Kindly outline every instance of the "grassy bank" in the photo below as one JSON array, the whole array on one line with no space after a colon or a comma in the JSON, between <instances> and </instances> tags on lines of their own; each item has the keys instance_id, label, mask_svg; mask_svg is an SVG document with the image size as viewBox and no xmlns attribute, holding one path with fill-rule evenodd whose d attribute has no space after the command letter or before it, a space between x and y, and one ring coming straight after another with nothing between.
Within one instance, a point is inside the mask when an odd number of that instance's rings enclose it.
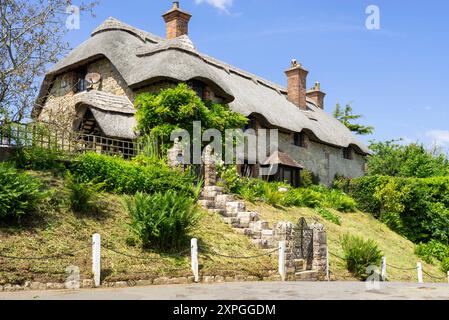
<instances>
[{"instance_id":1,"label":"grassy bank","mask_svg":"<svg viewBox=\"0 0 449 320\"><path fill-rule=\"evenodd\" d=\"M20 225L0 224L0 251L3 255L22 259L0 258L0 283L20 284L26 281L51 282L63 282L67 276L65 270L69 265L79 266L82 279L91 278L91 238L94 233L100 233L102 237L102 244L111 250L102 248L102 276L104 281L143 280L158 277L180 277L191 276L190 265L190 241L186 238L186 244L181 255L151 251L145 251L139 246L130 241L130 232L127 227L128 216L123 207L121 196L105 194L101 202L101 212L96 212L91 215L80 215L73 212L64 204L62 191L64 181L51 177L51 175L36 174L54 191L51 202L45 204L34 214L22 221ZM199 247L228 256L255 256L264 253L252 245L249 239L233 232L231 228L223 223L218 216L204 212L198 225L189 236L199 238ZM233 259L202 253L199 259L201 275L210 275L233 276L237 275L263 277L268 275L268 270L276 270L276 258L267 256L253 259ZM27 260L36 257L49 258L41 260Z\"/></svg>"},{"instance_id":2,"label":"grassy bank","mask_svg":"<svg viewBox=\"0 0 449 320\"><path fill-rule=\"evenodd\" d=\"M414 252L415 245L411 242L403 237L392 231L385 225L372 217L371 215L360 212L352 213L341 213L331 209L331 211L340 218L341 226L335 224L324 219L311 209L303 208L277 208L264 204L249 204L249 210L259 212L262 218L272 223L279 221L288 221L297 222L300 217L305 217L309 223L316 221L325 225L327 231L329 251L339 256L343 256L340 240L341 236L347 233L355 235L359 235L366 239L374 239L379 245L379 247L387 258L388 264L402 268L414 268L420 259ZM346 269L344 261L332 255L330 257L330 268L333 279L340 280L356 280ZM401 270L388 267L389 281L417 281L417 274L416 270ZM447 276L436 266L431 265L423 262L423 270L434 276L443 277ZM424 274L424 282L434 282L439 280L435 280ZM447 282L447 277L445 279L440 282Z\"/></svg>"}]
</instances>

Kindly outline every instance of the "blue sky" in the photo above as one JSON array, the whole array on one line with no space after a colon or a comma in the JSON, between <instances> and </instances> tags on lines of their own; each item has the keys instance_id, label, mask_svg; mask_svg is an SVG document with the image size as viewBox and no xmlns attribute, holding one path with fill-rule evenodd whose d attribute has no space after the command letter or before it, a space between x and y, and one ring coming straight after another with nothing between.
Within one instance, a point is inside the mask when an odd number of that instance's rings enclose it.
<instances>
[{"instance_id":1,"label":"blue sky","mask_svg":"<svg viewBox=\"0 0 449 320\"><path fill-rule=\"evenodd\" d=\"M295 58L309 70L308 87L312 86L315 81L320 81L323 89L326 93L326 111L332 112L337 102L344 104L351 101L356 112L365 115L362 121L376 127L374 135L361 138L365 141L402 138L406 141L420 141L430 145L435 142L449 149L449 0L410 1L396 0L323 0L319 1L301 0L181 0L181 7L192 14L189 35L198 50L285 86L286 80L284 71L289 65L291 59ZM137 27L162 36L166 33L161 15L171 7L171 0L102 0L96 11L95 19L85 13L81 18L81 29L68 32L68 40L74 47L88 37L93 29L108 17L112 16ZM364 24L368 16L365 11L370 4L380 8L380 30L368 30Z\"/></svg>"}]
</instances>

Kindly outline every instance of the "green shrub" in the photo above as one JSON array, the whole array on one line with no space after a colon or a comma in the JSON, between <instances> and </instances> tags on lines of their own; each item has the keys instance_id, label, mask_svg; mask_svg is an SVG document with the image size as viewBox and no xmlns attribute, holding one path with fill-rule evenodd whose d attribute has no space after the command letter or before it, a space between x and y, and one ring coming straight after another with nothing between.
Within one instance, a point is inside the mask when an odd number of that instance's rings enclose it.
<instances>
[{"instance_id":1,"label":"green shrub","mask_svg":"<svg viewBox=\"0 0 449 320\"><path fill-rule=\"evenodd\" d=\"M71 175L68 175L67 180L66 189L68 193L68 198L70 207L74 212L79 213L86 214L90 214L98 211L97 201L98 201L103 184L97 184L91 181L87 182L81 182L76 178Z\"/></svg>"},{"instance_id":2,"label":"green shrub","mask_svg":"<svg viewBox=\"0 0 449 320\"><path fill-rule=\"evenodd\" d=\"M366 280L369 275L367 273L367 269L370 265L374 265L378 266L380 264L382 257L382 252L380 251L376 242L372 240L365 241L362 237L346 234L341 238L341 243L343 251L347 269L354 275L362 280Z\"/></svg>"},{"instance_id":3,"label":"green shrub","mask_svg":"<svg viewBox=\"0 0 449 320\"><path fill-rule=\"evenodd\" d=\"M156 193L152 195L146 195L141 193L137 193L133 196L129 196L125 198L124 203L126 209L131 219L130 228L133 233L141 242L144 248L169 249L178 249L185 245L188 241L186 237L189 231L196 225L200 218L199 212L192 198L174 191L168 191L164 193Z\"/></svg>"},{"instance_id":4,"label":"green shrub","mask_svg":"<svg viewBox=\"0 0 449 320\"><path fill-rule=\"evenodd\" d=\"M426 243L422 243L416 246L415 253L420 257L427 263L432 263L434 258L442 262L445 258L449 258L449 246L435 240L431 240L430 242Z\"/></svg>"},{"instance_id":5,"label":"green shrub","mask_svg":"<svg viewBox=\"0 0 449 320\"><path fill-rule=\"evenodd\" d=\"M325 219L335 224L340 225L341 225L341 221L339 217L328 210L323 208L317 207L316 209L315 207L315 212Z\"/></svg>"},{"instance_id":6,"label":"green shrub","mask_svg":"<svg viewBox=\"0 0 449 320\"><path fill-rule=\"evenodd\" d=\"M8 165L0 164L0 220L5 220L12 219L19 220L24 216L31 214L37 207L39 203L47 197L48 193L42 190L42 183L37 179L25 173L20 172Z\"/></svg>"},{"instance_id":7,"label":"green shrub","mask_svg":"<svg viewBox=\"0 0 449 320\"><path fill-rule=\"evenodd\" d=\"M303 188L291 188L284 196L283 205L288 207L292 206L301 207L305 207L314 208L321 205L323 198L322 194L318 192L311 189Z\"/></svg>"},{"instance_id":8,"label":"green shrub","mask_svg":"<svg viewBox=\"0 0 449 320\"><path fill-rule=\"evenodd\" d=\"M64 158L64 154L60 151L56 149L50 148L44 148L36 147L32 148L26 147L22 147L24 148L19 148L15 151L13 159L17 168L21 169L42 171L46 170L50 170L59 173L65 171L65 166L62 161Z\"/></svg>"},{"instance_id":9,"label":"green shrub","mask_svg":"<svg viewBox=\"0 0 449 320\"><path fill-rule=\"evenodd\" d=\"M301 187L306 188L307 188L313 185L315 180L314 175L311 171L305 169L301 171Z\"/></svg>"},{"instance_id":10,"label":"green shrub","mask_svg":"<svg viewBox=\"0 0 449 320\"><path fill-rule=\"evenodd\" d=\"M324 197L324 206L326 207L335 209L342 212L355 212L356 208L356 204L355 200L339 190L333 189L331 190L327 189L323 191Z\"/></svg>"},{"instance_id":11,"label":"green shrub","mask_svg":"<svg viewBox=\"0 0 449 320\"><path fill-rule=\"evenodd\" d=\"M352 198L356 201L358 208L362 211L368 212L372 214L376 217L379 217L382 205L382 203L375 197L376 187L383 186L388 183L390 177L378 176L367 176L365 177L358 178L350 180L349 188L350 192L349 193Z\"/></svg>"},{"instance_id":12,"label":"green shrub","mask_svg":"<svg viewBox=\"0 0 449 320\"><path fill-rule=\"evenodd\" d=\"M441 271L445 273L449 272L449 257L445 257L441 263L441 268L440 266Z\"/></svg>"},{"instance_id":13,"label":"green shrub","mask_svg":"<svg viewBox=\"0 0 449 320\"><path fill-rule=\"evenodd\" d=\"M265 183L263 186L263 190L262 201L272 206L279 206L282 202L284 195L280 192L278 190L278 185L274 184Z\"/></svg>"},{"instance_id":14,"label":"green shrub","mask_svg":"<svg viewBox=\"0 0 449 320\"><path fill-rule=\"evenodd\" d=\"M422 242L427 242L433 239L443 242L449 242L449 230L447 227L449 224L449 177L419 178L397 178L378 176L369 176L350 180L350 195L357 201L358 207L362 210L372 213L375 217L384 220L383 215L387 212L390 216L394 215L400 218L401 233L413 242L417 243Z\"/></svg>"},{"instance_id":15,"label":"green shrub","mask_svg":"<svg viewBox=\"0 0 449 320\"><path fill-rule=\"evenodd\" d=\"M217 172L218 176L220 179L223 187L229 192L235 193L239 193L240 189L243 185L242 184L242 179L241 179L236 166L228 166L225 165L221 166L217 166Z\"/></svg>"},{"instance_id":16,"label":"green shrub","mask_svg":"<svg viewBox=\"0 0 449 320\"><path fill-rule=\"evenodd\" d=\"M162 164L154 165L143 165L117 157L114 157L92 153L88 153L79 157L72 166L71 170L80 182L87 182L91 181L103 183L106 191L113 192L120 194L133 194L137 192L141 192L151 194L157 192L163 192L172 190L193 196L193 184L194 176L186 172L182 172L177 170L173 170Z\"/></svg>"}]
</instances>

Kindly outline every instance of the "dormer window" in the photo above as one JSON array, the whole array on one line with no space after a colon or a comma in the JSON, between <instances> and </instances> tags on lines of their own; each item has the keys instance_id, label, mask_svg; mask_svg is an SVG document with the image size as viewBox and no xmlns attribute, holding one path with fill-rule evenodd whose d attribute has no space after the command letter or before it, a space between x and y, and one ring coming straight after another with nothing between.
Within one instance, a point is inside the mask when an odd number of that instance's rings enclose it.
<instances>
[{"instance_id":1,"label":"dormer window","mask_svg":"<svg viewBox=\"0 0 449 320\"><path fill-rule=\"evenodd\" d=\"M74 89L76 94L77 93L82 92L87 90L87 84L85 79L87 74L87 67L85 66L80 68L76 71L77 75L75 89Z\"/></svg>"},{"instance_id":2,"label":"dormer window","mask_svg":"<svg viewBox=\"0 0 449 320\"><path fill-rule=\"evenodd\" d=\"M344 159L351 160L353 160L353 151L351 147L348 147L343 149L343 155Z\"/></svg>"},{"instance_id":3,"label":"dormer window","mask_svg":"<svg viewBox=\"0 0 449 320\"><path fill-rule=\"evenodd\" d=\"M256 120L253 118L249 118L247 123L244 128L243 131L248 131L246 130L251 129L255 130L256 128Z\"/></svg>"},{"instance_id":4,"label":"dormer window","mask_svg":"<svg viewBox=\"0 0 449 320\"><path fill-rule=\"evenodd\" d=\"M295 133L294 136L294 145L297 146L304 148L307 148L306 136L304 132L300 132L302 133Z\"/></svg>"},{"instance_id":5,"label":"dormer window","mask_svg":"<svg viewBox=\"0 0 449 320\"><path fill-rule=\"evenodd\" d=\"M196 92L197 96L201 99L204 100L205 96L205 85L201 81L195 80L193 80L188 82L189 87Z\"/></svg>"}]
</instances>

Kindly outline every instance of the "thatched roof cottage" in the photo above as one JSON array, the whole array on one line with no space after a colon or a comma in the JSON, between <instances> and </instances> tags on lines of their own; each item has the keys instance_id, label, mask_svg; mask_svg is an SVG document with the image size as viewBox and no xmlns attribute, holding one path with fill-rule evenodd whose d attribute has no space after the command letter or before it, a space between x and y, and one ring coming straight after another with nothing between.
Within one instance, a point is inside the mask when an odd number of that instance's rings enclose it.
<instances>
[{"instance_id":1,"label":"thatched roof cottage","mask_svg":"<svg viewBox=\"0 0 449 320\"><path fill-rule=\"evenodd\" d=\"M322 184L330 184L336 174L352 177L364 175L365 159L369 151L347 128L325 111L324 95L318 83L311 89L307 90L307 71L294 60L286 72L288 87L279 85L208 56L198 51L188 36L188 25L191 15L181 10L178 2L174 2L173 8L163 15L166 24L167 36L163 38L138 29L112 18L107 19L92 33L91 37L72 51L46 74L32 116L39 121L66 123L73 130L111 138L131 140L137 136L134 131L135 123L133 102L137 94L144 92L157 92L163 88L171 87L180 82L187 82L202 98L229 104L232 109L248 117L253 128L278 128L280 133L279 152L270 158L281 166L275 178L289 180L293 185L298 185L300 169L305 168L316 174ZM248 165L241 168L242 173L258 176L257 166ZM93 75L90 83L85 81L87 75Z\"/></svg>"}]
</instances>

